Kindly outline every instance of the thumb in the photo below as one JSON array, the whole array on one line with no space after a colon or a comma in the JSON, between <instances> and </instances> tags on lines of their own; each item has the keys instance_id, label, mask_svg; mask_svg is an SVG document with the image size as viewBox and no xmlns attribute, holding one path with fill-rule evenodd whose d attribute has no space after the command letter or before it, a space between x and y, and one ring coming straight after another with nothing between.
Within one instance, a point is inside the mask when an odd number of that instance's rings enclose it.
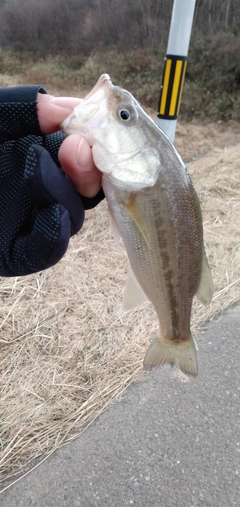
<instances>
[{"instance_id":1,"label":"thumb","mask_svg":"<svg viewBox=\"0 0 240 507\"><path fill-rule=\"evenodd\" d=\"M46 94L38 93L37 103L38 111L38 118L41 130L43 134L48 134L59 130L60 126L62 122L68 115L72 113L73 109L82 101L78 98L68 97L56 97Z\"/></svg>"}]
</instances>

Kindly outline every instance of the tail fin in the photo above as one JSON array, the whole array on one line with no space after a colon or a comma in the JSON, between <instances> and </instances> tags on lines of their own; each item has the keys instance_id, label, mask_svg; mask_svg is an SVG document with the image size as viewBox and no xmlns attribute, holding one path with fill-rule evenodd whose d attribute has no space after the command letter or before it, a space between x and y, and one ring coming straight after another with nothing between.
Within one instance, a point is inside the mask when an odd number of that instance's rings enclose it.
<instances>
[{"instance_id":1,"label":"tail fin","mask_svg":"<svg viewBox=\"0 0 240 507\"><path fill-rule=\"evenodd\" d=\"M146 354L144 361L144 367L148 367L159 366L169 363L172 365L178 364L179 368L185 373L190 375L197 376L198 371L196 355L194 342L192 336L190 340L186 342L186 341L179 344L165 343L161 342L158 337L154 338Z\"/></svg>"}]
</instances>

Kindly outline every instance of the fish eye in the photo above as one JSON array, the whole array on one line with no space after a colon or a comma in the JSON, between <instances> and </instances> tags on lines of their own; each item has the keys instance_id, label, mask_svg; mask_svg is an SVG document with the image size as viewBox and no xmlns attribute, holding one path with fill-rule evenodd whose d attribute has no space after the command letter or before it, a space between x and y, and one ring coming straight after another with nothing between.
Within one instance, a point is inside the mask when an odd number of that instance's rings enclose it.
<instances>
[{"instance_id":1,"label":"fish eye","mask_svg":"<svg viewBox=\"0 0 240 507\"><path fill-rule=\"evenodd\" d=\"M137 113L135 109L135 108L130 105L125 105L123 104L119 106L117 110L117 114L120 120L124 121L129 123L129 122L137 119Z\"/></svg>"},{"instance_id":2,"label":"fish eye","mask_svg":"<svg viewBox=\"0 0 240 507\"><path fill-rule=\"evenodd\" d=\"M126 120L125 121L129 119L130 118L130 114L128 110L124 109L122 109L119 113L120 116L122 120Z\"/></svg>"}]
</instances>

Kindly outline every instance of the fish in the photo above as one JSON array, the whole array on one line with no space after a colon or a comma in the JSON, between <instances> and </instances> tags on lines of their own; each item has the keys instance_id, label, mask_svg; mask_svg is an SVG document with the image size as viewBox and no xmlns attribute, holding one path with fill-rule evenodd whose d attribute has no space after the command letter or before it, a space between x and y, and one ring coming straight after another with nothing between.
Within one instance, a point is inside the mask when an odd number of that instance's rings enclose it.
<instances>
[{"instance_id":1,"label":"fish","mask_svg":"<svg viewBox=\"0 0 240 507\"><path fill-rule=\"evenodd\" d=\"M102 187L106 197L110 214L110 224L113 235L118 242L120 236L125 246L131 266L123 293L123 311L131 311L147 301L151 302L156 312L159 323L159 332L150 345L143 363L146 368L150 368L168 363L172 366L176 365L186 374L196 376L198 372L195 344L190 327L193 298L197 296L203 305L209 304L213 296L214 288L204 246L202 216L199 200L185 165L173 144L166 135L156 124L130 92L113 84L108 74L103 74L92 90L63 122L61 128L68 135L77 133L84 137L92 148L93 157L95 164L102 174Z\"/></svg>"}]
</instances>

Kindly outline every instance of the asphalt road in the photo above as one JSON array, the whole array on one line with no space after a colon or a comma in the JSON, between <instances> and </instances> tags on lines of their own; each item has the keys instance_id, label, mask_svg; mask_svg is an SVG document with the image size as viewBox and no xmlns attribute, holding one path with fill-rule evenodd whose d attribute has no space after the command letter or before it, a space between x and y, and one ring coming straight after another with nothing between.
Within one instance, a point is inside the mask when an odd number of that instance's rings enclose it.
<instances>
[{"instance_id":1,"label":"asphalt road","mask_svg":"<svg viewBox=\"0 0 240 507\"><path fill-rule=\"evenodd\" d=\"M228 310L225 314L206 326L198 340L199 374L197 378L186 383L173 378L172 371L169 367L156 369L142 382L131 386L121 401L112 407L96 420L78 439L63 447L38 468L0 496L0 507L122 507L131 505L137 507L228 507L240 505L240 435L239 400L240 386L239 377L240 355L239 349L240 333L240 303Z\"/></svg>"}]
</instances>

